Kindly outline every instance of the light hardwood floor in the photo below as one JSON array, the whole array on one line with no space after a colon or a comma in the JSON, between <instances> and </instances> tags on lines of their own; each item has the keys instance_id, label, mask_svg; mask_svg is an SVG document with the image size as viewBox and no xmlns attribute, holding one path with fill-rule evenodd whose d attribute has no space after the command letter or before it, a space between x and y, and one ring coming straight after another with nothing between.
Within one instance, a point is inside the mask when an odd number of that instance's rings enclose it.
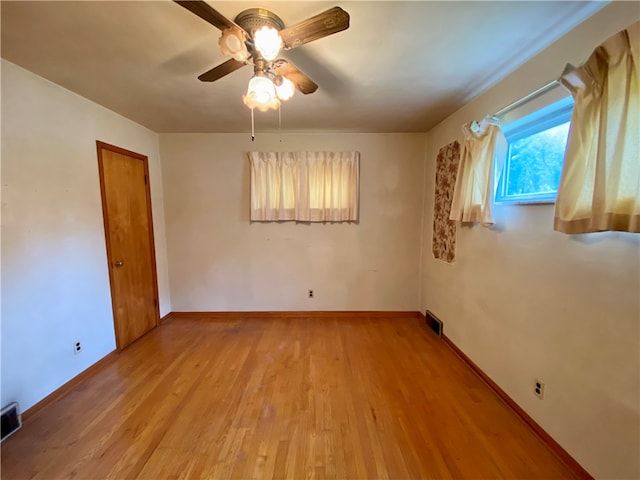
<instances>
[{"instance_id":1,"label":"light hardwood floor","mask_svg":"<svg viewBox=\"0 0 640 480\"><path fill-rule=\"evenodd\" d=\"M26 421L23 429L2 443L2 479L104 478L196 478L441 479L534 479L571 478L571 474L527 426L434 334L416 318L278 318L268 319L233 319L222 321L175 319L168 321L123 351L114 361Z\"/></svg>"}]
</instances>

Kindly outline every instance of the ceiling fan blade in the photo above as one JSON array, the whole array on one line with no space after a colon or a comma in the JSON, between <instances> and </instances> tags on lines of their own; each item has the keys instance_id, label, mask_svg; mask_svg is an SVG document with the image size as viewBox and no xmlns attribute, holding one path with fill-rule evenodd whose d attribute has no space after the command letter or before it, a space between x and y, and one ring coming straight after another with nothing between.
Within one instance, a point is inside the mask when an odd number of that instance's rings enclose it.
<instances>
[{"instance_id":1,"label":"ceiling fan blade","mask_svg":"<svg viewBox=\"0 0 640 480\"><path fill-rule=\"evenodd\" d=\"M344 30L349 27L349 14L339 7L336 6L326 11L280 31L280 35L287 50L310 42Z\"/></svg>"},{"instance_id":2,"label":"ceiling fan blade","mask_svg":"<svg viewBox=\"0 0 640 480\"><path fill-rule=\"evenodd\" d=\"M221 78L231 73L245 65L245 63L236 60L232 58L197 77L199 80L205 82L212 82Z\"/></svg>"},{"instance_id":3,"label":"ceiling fan blade","mask_svg":"<svg viewBox=\"0 0 640 480\"><path fill-rule=\"evenodd\" d=\"M243 31L245 31L205 2L201 0L175 0L173 1L193 13L217 28L224 31L225 29L235 27Z\"/></svg>"},{"instance_id":4,"label":"ceiling fan blade","mask_svg":"<svg viewBox=\"0 0 640 480\"><path fill-rule=\"evenodd\" d=\"M275 62L273 67L276 73L286 78L293 83L300 92L304 94L309 94L315 92L319 86L306 75L298 69L294 65L283 60L279 60Z\"/></svg>"}]
</instances>

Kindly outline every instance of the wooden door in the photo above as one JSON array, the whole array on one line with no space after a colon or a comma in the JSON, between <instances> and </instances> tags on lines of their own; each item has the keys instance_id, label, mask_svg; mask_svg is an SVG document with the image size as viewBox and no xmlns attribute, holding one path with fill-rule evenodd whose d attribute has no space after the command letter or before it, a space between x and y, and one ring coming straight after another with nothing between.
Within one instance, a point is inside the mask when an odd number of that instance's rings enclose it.
<instances>
[{"instance_id":1,"label":"wooden door","mask_svg":"<svg viewBox=\"0 0 640 480\"><path fill-rule=\"evenodd\" d=\"M98 141L97 146L107 253L117 348L121 350L158 325L159 318L156 271L147 157Z\"/></svg>"}]
</instances>

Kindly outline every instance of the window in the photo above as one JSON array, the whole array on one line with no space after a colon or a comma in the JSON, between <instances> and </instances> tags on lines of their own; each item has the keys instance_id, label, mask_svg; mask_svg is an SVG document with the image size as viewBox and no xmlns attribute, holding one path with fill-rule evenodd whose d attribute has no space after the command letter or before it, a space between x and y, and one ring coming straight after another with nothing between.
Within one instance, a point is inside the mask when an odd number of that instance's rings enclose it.
<instances>
[{"instance_id":1,"label":"window","mask_svg":"<svg viewBox=\"0 0 640 480\"><path fill-rule=\"evenodd\" d=\"M519 119L503 126L503 131L508 144L507 154L496 192L496 203L551 203L555 201L563 164L573 105L573 98L569 96Z\"/></svg>"}]
</instances>

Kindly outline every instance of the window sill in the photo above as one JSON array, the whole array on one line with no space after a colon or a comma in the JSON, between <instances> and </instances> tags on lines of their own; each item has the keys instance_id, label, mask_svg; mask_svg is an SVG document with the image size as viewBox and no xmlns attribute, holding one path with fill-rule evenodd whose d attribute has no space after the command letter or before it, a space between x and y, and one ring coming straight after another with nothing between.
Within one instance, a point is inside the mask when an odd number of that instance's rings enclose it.
<instances>
[{"instance_id":1,"label":"window sill","mask_svg":"<svg viewBox=\"0 0 640 480\"><path fill-rule=\"evenodd\" d=\"M512 205L516 206L539 205L553 205L556 203L555 199L548 199L532 200L523 199L521 200L494 201L495 205L500 206L507 206Z\"/></svg>"}]
</instances>

